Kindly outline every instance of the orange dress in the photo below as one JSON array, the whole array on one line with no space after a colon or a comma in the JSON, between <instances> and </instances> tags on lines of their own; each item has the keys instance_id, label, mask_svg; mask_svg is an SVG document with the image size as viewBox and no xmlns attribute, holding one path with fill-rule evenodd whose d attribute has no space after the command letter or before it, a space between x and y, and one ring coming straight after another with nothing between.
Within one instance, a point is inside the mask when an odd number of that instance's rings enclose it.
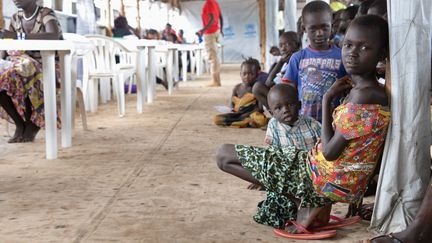
<instances>
[{"instance_id":1,"label":"orange dress","mask_svg":"<svg viewBox=\"0 0 432 243\"><path fill-rule=\"evenodd\" d=\"M390 112L387 107L375 104L358 104L349 103L338 106L333 113L333 125L334 129L339 131L348 142L347 146L340 156L335 161L327 161L322 154L321 144L317 144L316 149L312 150L307 163L310 171L315 190L319 193L334 201L351 203L361 199L364 193L370 177L373 173L378 160L383 148L385 138L390 120Z\"/></svg>"}]
</instances>

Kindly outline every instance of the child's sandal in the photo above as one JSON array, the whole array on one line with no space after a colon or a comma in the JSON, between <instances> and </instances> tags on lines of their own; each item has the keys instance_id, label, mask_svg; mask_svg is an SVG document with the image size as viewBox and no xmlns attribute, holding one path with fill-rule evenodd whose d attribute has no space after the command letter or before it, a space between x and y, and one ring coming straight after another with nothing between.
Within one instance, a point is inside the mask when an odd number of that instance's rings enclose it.
<instances>
[{"instance_id":1,"label":"child's sandal","mask_svg":"<svg viewBox=\"0 0 432 243\"><path fill-rule=\"evenodd\" d=\"M287 226L291 225L291 224L295 226L296 230L302 233L292 233L282 229L274 229L274 233L279 236L286 238L292 239L309 240L314 240L331 238L335 236L336 236L336 230L318 231L313 231L309 230L304 226L295 221L288 221L286 225Z\"/></svg>"}]
</instances>

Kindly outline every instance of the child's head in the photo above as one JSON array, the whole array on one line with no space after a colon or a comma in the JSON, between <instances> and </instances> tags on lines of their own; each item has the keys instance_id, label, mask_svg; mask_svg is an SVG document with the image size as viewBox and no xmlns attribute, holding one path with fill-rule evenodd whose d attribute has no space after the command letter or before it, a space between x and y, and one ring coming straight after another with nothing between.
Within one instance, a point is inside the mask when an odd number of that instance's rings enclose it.
<instances>
[{"instance_id":1,"label":"child's head","mask_svg":"<svg viewBox=\"0 0 432 243\"><path fill-rule=\"evenodd\" d=\"M344 8L333 13L332 22L332 27L331 36L332 36L336 35L337 31L338 31L341 19L341 15L344 10Z\"/></svg>"},{"instance_id":2,"label":"child's head","mask_svg":"<svg viewBox=\"0 0 432 243\"><path fill-rule=\"evenodd\" d=\"M278 121L284 124L292 125L298 120L298 116L301 105L301 103L298 99L298 95L297 91L295 87L291 85L281 83L283 84L277 84L272 87L269 92L267 97L270 110L274 118Z\"/></svg>"},{"instance_id":3,"label":"child's head","mask_svg":"<svg viewBox=\"0 0 432 243\"><path fill-rule=\"evenodd\" d=\"M342 50L342 59L346 70L349 74L362 75L375 72L378 61L384 60L388 52L389 39L387 22L381 17L373 15L365 15L356 18L352 21L346 33Z\"/></svg>"},{"instance_id":4,"label":"child's head","mask_svg":"<svg viewBox=\"0 0 432 243\"><path fill-rule=\"evenodd\" d=\"M311 47L318 50L324 50L329 48L329 39L331 35L332 11L329 5L323 1L312 1L305 5L302 11L303 28L307 35Z\"/></svg>"},{"instance_id":5,"label":"child's head","mask_svg":"<svg viewBox=\"0 0 432 243\"><path fill-rule=\"evenodd\" d=\"M376 15L381 17L387 20L387 4L386 0L375 0L370 6L367 12L367 14Z\"/></svg>"},{"instance_id":6,"label":"child's head","mask_svg":"<svg viewBox=\"0 0 432 243\"><path fill-rule=\"evenodd\" d=\"M279 56L281 55L280 50L278 47L274 46L273 45L270 49L270 51L269 51L271 55L275 56Z\"/></svg>"},{"instance_id":7,"label":"child's head","mask_svg":"<svg viewBox=\"0 0 432 243\"><path fill-rule=\"evenodd\" d=\"M344 34L350 23L355 17L358 11L358 6L350 6L344 10L343 11L340 16L340 20L339 25L338 32Z\"/></svg>"},{"instance_id":8,"label":"child's head","mask_svg":"<svg viewBox=\"0 0 432 243\"><path fill-rule=\"evenodd\" d=\"M282 55L285 55L289 53L292 53L300 49L301 45L300 39L299 38L296 32L290 31L282 33L279 39L279 44L280 50Z\"/></svg>"},{"instance_id":9,"label":"child's head","mask_svg":"<svg viewBox=\"0 0 432 243\"><path fill-rule=\"evenodd\" d=\"M240 75L243 83L248 86L253 86L256 81L257 76L260 69L260 66L259 61L251 57L248 58L241 63L241 66Z\"/></svg>"}]
</instances>

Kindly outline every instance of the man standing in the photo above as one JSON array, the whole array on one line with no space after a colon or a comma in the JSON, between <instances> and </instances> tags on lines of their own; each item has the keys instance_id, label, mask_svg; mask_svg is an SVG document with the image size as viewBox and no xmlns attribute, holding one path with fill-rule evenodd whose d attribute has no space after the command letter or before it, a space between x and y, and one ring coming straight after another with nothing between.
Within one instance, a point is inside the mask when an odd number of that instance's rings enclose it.
<instances>
[{"instance_id":1,"label":"man standing","mask_svg":"<svg viewBox=\"0 0 432 243\"><path fill-rule=\"evenodd\" d=\"M206 0L202 10L202 15L201 15L204 28L197 32L198 35L204 35L204 40L208 58L211 65L211 74L213 83L209 86L213 87L217 87L221 86L220 75L220 62L218 59L217 48L217 44L219 41L219 36L220 32L223 36L223 20L220 8L216 0Z\"/></svg>"}]
</instances>

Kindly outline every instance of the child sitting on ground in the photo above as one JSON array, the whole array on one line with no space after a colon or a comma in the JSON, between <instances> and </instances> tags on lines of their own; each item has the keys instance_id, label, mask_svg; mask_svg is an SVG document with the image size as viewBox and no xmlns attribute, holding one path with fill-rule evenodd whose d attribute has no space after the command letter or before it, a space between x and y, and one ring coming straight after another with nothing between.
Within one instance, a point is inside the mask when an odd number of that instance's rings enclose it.
<instances>
[{"instance_id":1,"label":"child sitting on ground","mask_svg":"<svg viewBox=\"0 0 432 243\"><path fill-rule=\"evenodd\" d=\"M346 72L342 64L340 48L330 44L329 39L331 35L332 11L329 5L323 1L312 1L304 7L302 13L303 27L308 37L310 45L302 50L293 54L290 60L286 71L282 81L293 85L297 88L302 105L300 114L312 117L321 123L321 109L323 96L326 92L336 80L346 75ZM332 105L336 106L337 102Z\"/></svg>"},{"instance_id":2,"label":"child sitting on ground","mask_svg":"<svg viewBox=\"0 0 432 243\"><path fill-rule=\"evenodd\" d=\"M321 124L312 118L299 115L299 111L302 103L298 100L297 91L293 86L285 84L277 84L271 88L268 95L269 112L274 116L269 120L265 140L265 144L272 146L295 146L297 149L307 151L313 148L321 135ZM260 185L250 184L247 189L251 189L264 190Z\"/></svg>"},{"instance_id":3,"label":"child sitting on ground","mask_svg":"<svg viewBox=\"0 0 432 243\"><path fill-rule=\"evenodd\" d=\"M287 238L308 239L328 238L337 235L335 230L323 230L346 226L358 220L348 219L338 223L329 223L332 204L337 202L354 203L361 199L367 184L376 166L383 147L390 119L390 112L388 106L388 98L384 88L378 82L375 75L375 68L379 60L385 59L388 48L388 26L385 20L377 16L367 15L354 19L347 30L342 51L344 65L351 77L338 79L325 94L322 101L322 126L320 142L308 152L302 151L293 146L260 148L252 146L225 144L217 151L216 158L219 168L244 180L265 187L268 192L266 200L259 204L261 214L254 217L255 221L285 230L276 230L277 234ZM331 102L348 91L348 97L332 112Z\"/></svg>"},{"instance_id":4,"label":"child sitting on ground","mask_svg":"<svg viewBox=\"0 0 432 243\"><path fill-rule=\"evenodd\" d=\"M264 107L268 109L267 96L270 88L274 85L282 82L282 78L288 66L288 62L292 54L300 49L301 45L300 41L296 32L289 31L282 34L279 39L279 44L281 55L279 60L270 72L265 83L259 82L256 83L253 88L253 92L259 102L259 105L262 110Z\"/></svg>"},{"instance_id":5,"label":"child sitting on ground","mask_svg":"<svg viewBox=\"0 0 432 243\"><path fill-rule=\"evenodd\" d=\"M268 101L270 112L273 116L269 121L265 139L266 144L274 146L294 146L299 149L307 151L313 148L321 134L321 124L312 118L299 115L299 111L302 103L298 100L297 91L293 86L285 84L277 84L271 88L268 94Z\"/></svg>"},{"instance_id":6,"label":"child sitting on ground","mask_svg":"<svg viewBox=\"0 0 432 243\"><path fill-rule=\"evenodd\" d=\"M249 58L242 62L240 69L241 69L240 74L242 81L242 83L236 85L233 90L231 101L232 112L223 114L216 115L214 119L215 124L219 126L227 126L241 128L250 127L257 128L262 127L267 125L268 119L263 113L259 112L256 98L252 93L252 88L256 81L258 71L256 63L259 62L255 59Z\"/></svg>"},{"instance_id":7,"label":"child sitting on ground","mask_svg":"<svg viewBox=\"0 0 432 243\"><path fill-rule=\"evenodd\" d=\"M257 70L257 76L256 81L259 82L264 83L267 79L269 75L267 72L262 71L261 66L261 65L257 59L253 59L255 63Z\"/></svg>"}]
</instances>

